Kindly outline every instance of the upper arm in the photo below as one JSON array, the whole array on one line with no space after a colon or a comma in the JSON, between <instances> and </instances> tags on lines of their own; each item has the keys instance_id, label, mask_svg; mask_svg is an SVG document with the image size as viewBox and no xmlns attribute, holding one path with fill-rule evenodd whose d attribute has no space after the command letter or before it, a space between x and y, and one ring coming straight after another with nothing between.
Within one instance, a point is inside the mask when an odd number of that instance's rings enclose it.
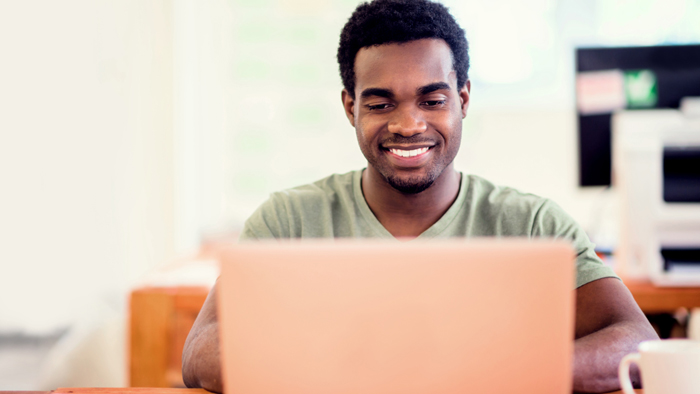
<instances>
[{"instance_id":1,"label":"upper arm","mask_svg":"<svg viewBox=\"0 0 700 394\"><path fill-rule=\"evenodd\" d=\"M588 283L576 289L576 307L575 338L577 339L614 324L624 322L648 325L648 321L625 285L618 278L603 278Z\"/></svg>"},{"instance_id":2,"label":"upper arm","mask_svg":"<svg viewBox=\"0 0 700 394\"><path fill-rule=\"evenodd\" d=\"M194 327L199 325L212 323L217 321L217 291L218 279L212 288L209 293L197 317L193 326Z\"/></svg>"},{"instance_id":3,"label":"upper arm","mask_svg":"<svg viewBox=\"0 0 700 394\"><path fill-rule=\"evenodd\" d=\"M567 214L556 204L550 200L544 200L536 212L532 225L531 236L540 237L545 237L568 240L571 244L576 255L576 287L579 288L588 283L607 277L617 278L614 271L602 262L595 252L595 245L591 242L583 229Z\"/></svg>"},{"instance_id":4,"label":"upper arm","mask_svg":"<svg viewBox=\"0 0 700 394\"><path fill-rule=\"evenodd\" d=\"M212 328L218 324L217 309L217 281L210 291L189 333L184 346L183 358L188 358L193 356L195 352L192 348L201 336L211 335ZM214 340L218 341L218 338L209 338ZM188 362L192 360L182 360Z\"/></svg>"},{"instance_id":5,"label":"upper arm","mask_svg":"<svg viewBox=\"0 0 700 394\"><path fill-rule=\"evenodd\" d=\"M217 285L215 284L205 301L192 327L184 345L182 357L182 369L183 381L187 387L202 387L215 392L222 392L220 375L217 306Z\"/></svg>"}]
</instances>

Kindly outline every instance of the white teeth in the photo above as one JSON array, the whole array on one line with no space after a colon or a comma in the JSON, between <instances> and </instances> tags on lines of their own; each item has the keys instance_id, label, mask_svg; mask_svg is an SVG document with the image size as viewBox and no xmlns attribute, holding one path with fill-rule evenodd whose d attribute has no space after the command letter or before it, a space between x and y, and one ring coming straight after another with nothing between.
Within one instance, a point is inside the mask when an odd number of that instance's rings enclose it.
<instances>
[{"instance_id":1,"label":"white teeth","mask_svg":"<svg viewBox=\"0 0 700 394\"><path fill-rule=\"evenodd\" d=\"M423 147L425 148L422 148L411 150L389 149L390 151L391 152L399 156L404 157L412 157L426 152L430 149L427 147Z\"/></svg>"}]
</instances>

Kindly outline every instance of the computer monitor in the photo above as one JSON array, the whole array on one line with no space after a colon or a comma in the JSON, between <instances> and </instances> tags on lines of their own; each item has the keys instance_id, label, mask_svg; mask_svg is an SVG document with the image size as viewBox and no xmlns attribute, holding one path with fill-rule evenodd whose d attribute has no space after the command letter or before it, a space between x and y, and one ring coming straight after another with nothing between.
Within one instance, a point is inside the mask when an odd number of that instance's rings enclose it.
<instances>
[{"instance_id":1,"label":"computer monitor","mask_svg":"<svg viewBox=\"0 0 700 394\"><path fill-rule=\"evenodd\" d=\"M700 96L700 45L674 45L670 46L583 48L576 49L576 96L578 119L579 186L608 186L611 182L611 116L614 111L624 109L679 108L681 98L691 96Z\"/></svg>"}]
</instances>

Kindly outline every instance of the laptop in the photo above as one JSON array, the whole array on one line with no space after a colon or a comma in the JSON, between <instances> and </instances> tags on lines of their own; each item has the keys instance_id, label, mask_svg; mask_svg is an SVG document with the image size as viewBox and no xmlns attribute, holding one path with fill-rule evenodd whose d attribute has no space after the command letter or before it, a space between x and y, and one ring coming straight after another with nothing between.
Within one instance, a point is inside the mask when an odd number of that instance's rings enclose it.
<instances>
[{"instance_id":1,"label":"laptop","mask_svg":"<svg viewBox=\"0 0 700 394\"><path fill-rule=\"evenodd\" d=\"M303 394L476 393L571 393L574 328L574 254L570 246L564 242L484 239L429 242L334 241L255 243L236 246L224 251L218 288L218 301L224 394Z\"/></svg>"}]
</instances>

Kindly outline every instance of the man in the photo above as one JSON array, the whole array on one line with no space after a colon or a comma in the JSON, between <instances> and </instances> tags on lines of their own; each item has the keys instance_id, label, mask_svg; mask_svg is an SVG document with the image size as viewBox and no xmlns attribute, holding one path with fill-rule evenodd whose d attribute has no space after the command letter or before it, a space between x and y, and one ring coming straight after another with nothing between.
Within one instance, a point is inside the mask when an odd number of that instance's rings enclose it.
<instances>
[{"instance_id":1,"label":"man","mask_svg":"<svg viewBox=\"0 0 700 394\"><path fill-rule=\"evenodd\" d=\"M343 83L342 100L346 116L355 129L360 148L368 162L367 169L326 178L313 184L273 194L247 221L242 234L243 239L273 238L370 237L396 239L489 236L564 237L571 241L577 253L577 272L574 383L575 391L601 392L619 389L617 366L623 355L635 351L639 341L658 338L623 283L594 255L593 246L579 226L553 203L545 199L494 185L478 177L463 175L452 167L460 145L462 120L466 115L470 97L467 44L464 33L444 6L424 0L377 0L358 7L342 31L338 56ZM206 301L188 338L183 355L183 376L188 386L221 391L215 295L216 286ZM639 385L638 371L633 371L633 380Z\"/></svg>"}]
</instances>

